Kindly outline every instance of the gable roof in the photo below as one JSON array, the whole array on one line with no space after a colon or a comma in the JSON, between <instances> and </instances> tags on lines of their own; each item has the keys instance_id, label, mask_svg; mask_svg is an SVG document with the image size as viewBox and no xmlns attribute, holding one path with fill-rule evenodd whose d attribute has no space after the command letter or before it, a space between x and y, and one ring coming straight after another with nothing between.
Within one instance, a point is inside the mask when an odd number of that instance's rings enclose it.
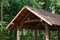
<instances>
[{"instance_id":1,"label":"gable roof","mask_svg":"<svg viewBox=\"0 0 60 40\"><path fill-rule=\"evenodd\" d=\"M43 20L47 23L52 26L53 25L60 25L60 15L56 14L52 14L51 12L46 12L48 11L41 10L34 8L33 8L29 6L24 6L20 12L19 10L19 12L15 17L8 25L6 28L8 28L13 24L14 25L13 21L14 22L15 21L16 23L19 18L21 21L22 15L26 14L24 15L27 15L27 13L25 12L30 11L31 12L38 17Z\"/></svg>"}]
</instances>

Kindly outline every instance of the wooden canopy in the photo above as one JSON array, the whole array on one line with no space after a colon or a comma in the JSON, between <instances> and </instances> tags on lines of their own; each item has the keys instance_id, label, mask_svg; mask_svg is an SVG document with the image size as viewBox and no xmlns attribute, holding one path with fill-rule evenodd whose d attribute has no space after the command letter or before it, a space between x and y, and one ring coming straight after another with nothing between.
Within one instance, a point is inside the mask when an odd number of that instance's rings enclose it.
<instances>
[{"instance_id":1,"label":"wooden canopy","mask_svg":"<svg viewBox=\"0 0 60 40\"><path fill-rule=\"evenodd\" d=\"M6 28L18 28L16 27L21 28L36 29L44 29L44 26L46 22L48 24L50 29L57 29L60 25L60 15L56 14L53 14L49 12L42 10L38 10L40 9L33 8L29 6L24 6L21 10L20 12L19 10L19 12L15 17L8 25ZM17 25L18 25L18 26L17 27ZM54 26L54 27L53 28L53 26Z\"/></svg>"}]
</instances>

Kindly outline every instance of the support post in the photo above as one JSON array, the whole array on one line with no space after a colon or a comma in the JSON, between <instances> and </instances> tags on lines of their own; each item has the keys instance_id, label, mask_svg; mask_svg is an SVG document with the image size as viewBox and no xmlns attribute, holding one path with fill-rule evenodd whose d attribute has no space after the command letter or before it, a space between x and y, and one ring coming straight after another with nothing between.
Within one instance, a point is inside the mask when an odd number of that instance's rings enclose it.
<instances>
[{"instance_id":1,"label":"support post","mask_svg":"<svg viewBox=\"0 0 60 40\"><path fill-rule=\"evenodd\" d=\"M33 32L33 40L37 40L37 31L36 28Z\"/></svg>"},{"instance_id":2,"label":"support post","mask_svg":"<svg viewBox=\"0 0 60 40\"><path fill-rule=\"evenodd\" d=\"M50 36L49 33L50 35L49 28L48 24L45 24L45 28L46 36L46 40L50 40Z\"/></svg>"},{"instance_id":3,"label":"support post","mask_svg":"<svg viewBox=\"0 0 60 40\"><path fill-rule=\"evenodd\" d=\"M60 40L60 28L58 28L58 40Z\"/></svg>"},{"instance_id":4,"label":"support post","mask_svg":"<svg viewBox=\"0 0 60 40\"><path fill-rule=\"evenodd\" d=\"M17 40L20 40L20 32L18 27L17 30Z\"/></svg>"}]
</instances>

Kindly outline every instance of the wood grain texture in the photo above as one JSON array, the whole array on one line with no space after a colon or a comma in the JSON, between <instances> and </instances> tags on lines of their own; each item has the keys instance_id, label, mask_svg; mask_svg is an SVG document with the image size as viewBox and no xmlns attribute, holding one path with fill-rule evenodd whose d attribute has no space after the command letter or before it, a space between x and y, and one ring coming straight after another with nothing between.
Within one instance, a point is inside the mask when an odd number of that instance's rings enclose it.
<instances>
[{"instance_id":1,"label":"wood grain texture","mask_svg":"<svg viewBox=\"0 0 60 40\"><path fill-rule=\"evenodd\" d=\"M52 26L51 27L54 25L58 25L56 27L60 26L60 15L56 14L53 14L49 12L42 10L38 10L40 9L33 8L29 6L24 6L21 10L20 12L19 10L19 12L14 18L8 25L6 28L18 28L15 26L20 26L22 23L28 19L41 19L42 20L49 25L51 25L48 27ZM11 24L14 23L14 25ZM34 22L36 22L35 20ZM30 23L29 21L28 23ZM32 22L32 21L31 20L31 22ZM38 25L38 24L37 23L37 25Z\"/></svg>"}]
</instances>

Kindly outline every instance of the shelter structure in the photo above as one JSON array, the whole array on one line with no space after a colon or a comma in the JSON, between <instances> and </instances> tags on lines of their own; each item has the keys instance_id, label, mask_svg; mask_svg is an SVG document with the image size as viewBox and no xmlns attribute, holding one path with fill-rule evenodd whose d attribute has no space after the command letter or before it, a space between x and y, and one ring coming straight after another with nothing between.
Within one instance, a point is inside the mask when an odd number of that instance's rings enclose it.
<instances>
[{"instance_id":1,"label":"shelter structure","mask_svg":"<svg viewBox=\"0 0 60 40\"><path fill-rule=\"evenodd\" d=\"M41 10L28 6L24 6L21 10L20 12L19 10L19 12L15 17L8 25L6 28L8 29L9 28L10 29L15 28L17 31L17 40L20 40L20 34L19 36L20 32L20 29L30 29L37 30L37 29L41 30L45 30L46 36L46 40L50 40L50 34L49 34L51 29L53 31L58 30L58 40L60 40L60 15L56 14L52 14L51 12L46 12L48 11ZM34 37L36 38L36 36ZM37 40L38 39L36 39L36 40Z\"/></svg>"}]
</instances>

